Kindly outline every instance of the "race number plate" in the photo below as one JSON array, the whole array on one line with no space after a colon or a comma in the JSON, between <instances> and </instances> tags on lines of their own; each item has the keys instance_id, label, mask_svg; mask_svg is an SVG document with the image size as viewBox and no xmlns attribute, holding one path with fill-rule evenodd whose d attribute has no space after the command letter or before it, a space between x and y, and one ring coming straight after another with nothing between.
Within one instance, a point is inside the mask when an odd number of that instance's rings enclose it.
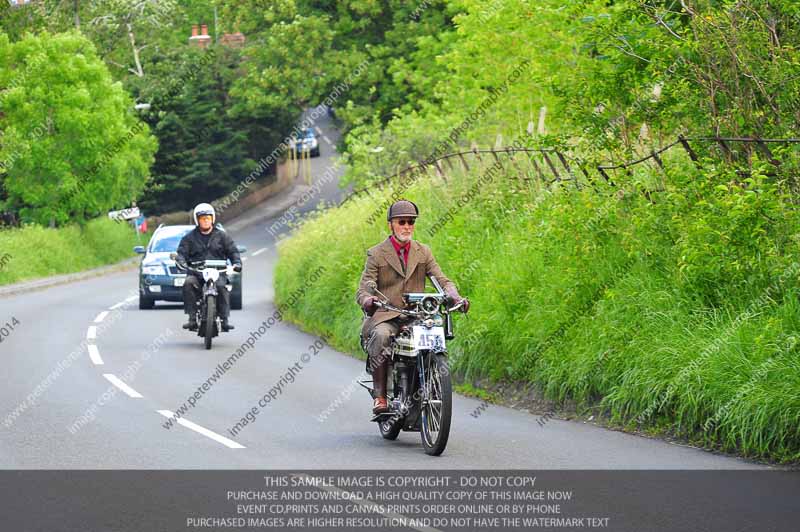
<instances>
[{"instance_id":1,"label":"race number plate","mask_svg":"<svg viewBox=\"0 0 800 532\"><path fill-rule=\"evenodd\" d=\"M427 350L432 349L444 349L445 341L444 331L442 327L435 327L429 328L421 326L414 326L413 329L414 345L415 349L423 349Z\"/></svg>"},{"instance_id":2,"label":"race number plate","mask_svg":"<svg viewBox=\"0 0 800 532\"><path fill-rule=\"evenodd\" d=\"M185 277L179 277L174 279L174 286L178 287L182 287L184 285L185 281Z\"/></svg>"}]
</instances>

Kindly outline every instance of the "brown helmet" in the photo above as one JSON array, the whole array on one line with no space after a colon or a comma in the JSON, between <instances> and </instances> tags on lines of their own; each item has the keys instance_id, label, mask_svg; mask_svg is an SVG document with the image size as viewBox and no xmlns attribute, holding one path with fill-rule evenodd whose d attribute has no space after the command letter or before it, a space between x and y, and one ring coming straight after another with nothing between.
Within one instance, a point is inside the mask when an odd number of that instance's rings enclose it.
<instances>
[{"instance_id":1,"label":"brown helmet","mask_svg":"<svg viewBox=\"0 0 800 532\"><path fill-rule=\"evenodd\" d=\"M393 218L404 217L411 217L416 218L420 214L416 204L408 200L402 199L392 204L389 208L387 214L387 221L391 221Z\"/></svg>"}]
</instances>

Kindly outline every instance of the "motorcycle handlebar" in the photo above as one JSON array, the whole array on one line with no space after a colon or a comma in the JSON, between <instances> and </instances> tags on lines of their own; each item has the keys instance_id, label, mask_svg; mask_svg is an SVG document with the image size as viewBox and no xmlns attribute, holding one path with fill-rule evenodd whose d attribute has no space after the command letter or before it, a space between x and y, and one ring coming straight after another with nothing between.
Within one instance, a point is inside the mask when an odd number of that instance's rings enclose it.
<instances>
[{"instance_id":1,"label":"motorcycle handlebar","mask_svg":"<svg viewBox=\"0 0 800 532\"><path fill-rule=\"evenodd\" d=\"M176 264L176 267L181 270L186 272L187 274L202 275L203 269L199 269L193 268L189 266L185 266L181 267L182 266ZM242 271L240 270L236 270L235 266L227 266L224 272L229 275L232 275L233 272Z\"/></svg>"},{"instance_id":2,"label":"motorcycle handlebar","mask_svg":"<svg viewBox=\"0 0 800 532\"><path fill-rule=\"evenodd\" d=\"M462 299L458 304L446 310L449 312L453 312L458 310L464 306L464 299Z\"/></svg>"},{"instance_id":3,"label":"motorcycle handlebar","mask_svg":"<svg viewBox=\"0 0 800 532\"><path fill-rule=\"evenodd\" d=\"M374 304L376 307L385 309L386 310L394 311L413 316L419 315L420 313L416 311L412 311L395 307L387 302L379 301L381 300L376 300Z\"/></svg>"},{"instance_id":4,"label":"motorcycle handlebar","mask_svg":"<svg viewBox=\"0 0 800 532\"><path fill-rule=\"evenodd\" d=\"M392 311L396 311L407 315L414 316L418 316L423 314L422 312L403 309L398 308L386 302L380 300L376 300L374 303L376 307L381 308ZM464 300L463 300L453 307L445 308L447 313L458 311L460 309L464 306Z\"/></svg>"}]
</instances>

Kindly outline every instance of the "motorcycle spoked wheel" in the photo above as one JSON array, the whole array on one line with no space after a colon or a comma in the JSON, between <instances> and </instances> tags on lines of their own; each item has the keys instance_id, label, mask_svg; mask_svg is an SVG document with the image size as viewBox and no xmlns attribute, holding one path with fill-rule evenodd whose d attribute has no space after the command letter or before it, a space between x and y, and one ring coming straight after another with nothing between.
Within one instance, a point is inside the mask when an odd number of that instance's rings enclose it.
<instances>
[{"instance_id":1,"label":"motorcycle spoked wheel","mask_svg":"<svg viewBox=\"0 0 800 532\"><path fill-rule=\"evenodd\" d=\"M206 314L204 326L204 343L207 350L211 349L213 336L214 336L214 328L216 324L216 301L214 297L209 296L206 300Z\"/></svg>"},{"instance_id":2,"label":"motorcycle spoked wheel","mask_svg":"<svg viewBox=\"0 0 800 532\"><path fill-rule=\"evenodd\" d=\"M438 457L444 451L448 441L452 414L452 385L447 357L441 354L429 354L425 375L425 384L427 391L421 405L421 424L420 431L422 443L426 454Z\"/></svg>"}]
</instances>

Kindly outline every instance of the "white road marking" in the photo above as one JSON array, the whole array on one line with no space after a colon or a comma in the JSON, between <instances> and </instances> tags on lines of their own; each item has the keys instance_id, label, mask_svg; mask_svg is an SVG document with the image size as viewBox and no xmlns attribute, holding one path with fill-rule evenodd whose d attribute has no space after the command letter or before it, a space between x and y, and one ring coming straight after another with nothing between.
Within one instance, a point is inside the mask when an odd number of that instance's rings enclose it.
<instances>
[{"instance_id":1,"label":"white road marking","mask_svg":"<svg viewBox=\"0 0 800 532\"><path fill-rule=\"evenodd\" d=\"M96 339L97 335L97 327L95 326L89 326L87 330L86 338L89 339Z\"/></svg>"},{"instance_id":2,"label":"white road marking","mask_svg":"<svg viewBox=\"0 0 800 532\"><path fill-rule=\"evenodd\" d=\"M230 448L245 448L244 446L234 441L224 437L196 424L183 418L175 420L177 423L214 440ZM158 410L157 412L168 418L174 418L174 413L168 410Z\"/></svg>"},{"instance_id":3,"label":"white road marking","mask_svg":"<svg viewBox=\"0 0 800 532\"><path fill-rule=\"evenodd\" d=\"M108 311L103 311L95 318L94 323L98 323L102 322L109 313Z\"/></svg>"},{"instance_id":4,"label":"white road marking","mask_svg":"<svg viewBox=\"0 0 800 532\"><path fill-rule=\"evenodd\" d=\"M323 139L326 140L324 141L330 145L332 145L332 143L330 139L326 136L323 135Z\"/></svg>"},{"instance_id":5,"label":"white road marking","mask_svg":"<svg viewBox=\"0 0 800 532\"><path fill-rule=\"evenodd\" d=\"M409 520L405 515L393 512L382 512L379 504L365 499L356 497L352 492L347 492L338 488L322 485L316 487L318 489L338 494L340 497L347 494L346 500L352 503L358 504L370 510L370 514L380 514L391 519L402 519ZM406 525L410 528L422 532L441 532L440 530L432 527L417 527ZM303 477L307 479L312 479L312 476L304 474L293 474L294 478L299 478Z\"/></svg>"},{"instance_id":6,"label":"white road marking","mask_svg":"<svg viewBox=\"0 0 800 532\"><path fill-rule=\"evenodd\" d=\"M95 365L103 365L104 363L99 353L97 346L92 344L87 345L90 358Z\"/></svg>"},{"instance_id":7,"label":"white road marking","mask_svg":"<svg viewBox=\"0 0 800 532\"><path fill-rule=\"evenodd\" d=\"M127 303L136 300L138 296L137 295L133 295L131 296L130 296L124 300L110 307L110 310L115 310L123 306Z\"/></svg>"},{"instance_id":8,"label":"white road marking","mask_svg":"<svg viewBox=\"0 0 800 532\"><path fill-rule=\"evenodd\" d=\"M323 135L323 133L319 126L315 126L315 129L318 134L319 135Z\"/></svg>"},{"instance_id":9,"label":"white road marking","mask_svg":"<svg viewBox=\"0 0 800 532\"><path fill-rule=\"evenodd\" d=\"M137 392L120 379L114 375L108 373L102 375L108 380L115 386L132 398L142 398L143 396Z\"/></svg>"},{"instance_id":10,"label":"white road marking","mask_svg":"<svg viewBox=\"0 0 800 532\"><path fill-rule=\"evenodd\" d=\"M264 247L266 248L262 248L252 253L253 258L254 257L257 256L262 253L268 250L268 248Z\"/></svg>"},{"instance_id":11,"label":"white road marking","mask_svg":"<svg viewBox=\"0 0 800 532\"><path fill-rule=\"evenodd\" d=\"M248 257L242 257L241 259L243 262L248 260Z\"/></svg>"}]
</instances>

